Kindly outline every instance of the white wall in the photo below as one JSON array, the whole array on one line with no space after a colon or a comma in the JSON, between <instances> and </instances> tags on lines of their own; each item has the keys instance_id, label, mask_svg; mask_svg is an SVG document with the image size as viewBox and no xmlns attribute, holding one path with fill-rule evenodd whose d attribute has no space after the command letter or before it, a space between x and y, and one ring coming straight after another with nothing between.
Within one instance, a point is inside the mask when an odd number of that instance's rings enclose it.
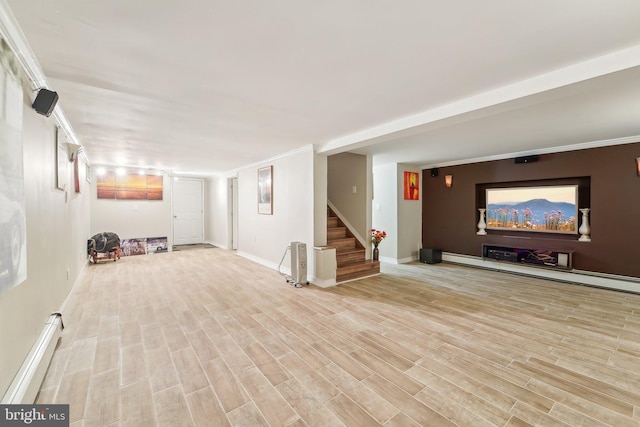
<instances>
[{"instance_id":1,"label":"white wall","mask_svg":"<svg viewBox=\"0 0 640 427\"><path fill-rule=\"evenodd\" d=\"M420 200L404 200L404 171L420 173L419 182L421 183L421 170L413 165L399 164L386 164L373 168L374 192L372 219L372 227L376 229L386 231L388 236L380 245L380 259L385 262L398 263L408 262L419 259L419 250L421 246L422 214L422 188L420 184Z\"/></svg>"},{"instance_id":2,"label":"white wall","mask_svg":"<svg viewBox=\"0 0 640 427\"><path fill-rule=\"evenodd\" d=\"M419 249L421 248L422 232L422 179L421 170L412 165L398 164L397 174L398 192L397 206L398 208L398 223L397 228L398 240L397 257L399 263L408 262L419 259ZM420 195L419 200L404 200L404 172L419 172L419 183Z\"/></svg>"},{"instance_id":3,"label":"white wall","mask_svg":"<svg viewBox=\"0 0 640 427\"><path fill-rule=\"evenodd\" d=\"M56 160L55 125L53 118L46 118L37 114L31 109L29 96L25 95L23 118L24 169L27 245L27 280L0 296L0 397L5 393L52 312L58 311L86 264L86 241L89 236L89 197L88 184L84 179L84 162L80 166L81 194L75 194L72 177L73 169L70 163L66 193L56 188L55 168Z\"/></svg>"},{"instance_id":4,"label":"white wall","mask_svg":"<svg viewBox=\"0 0 640 427\"><path fill-rule=\"evenodd\" d=\"M307 244L308 276L311 277L315 271L315 264L313 260L314 230L314 190L314 154L312 145L238 171L238 217L239 223L238 254L272 268L277 267L286 249L292 241L299 241ZM273 165L273 215L258 214L257 177L258 167ZM283 271L289 271L290 258L287 254Z\"/></svg>"},{"instance_id":5,"label":"white wall","mask_svg":"<svg viewBox=\"0 0 640 427\"><path fill-rule=\"evenodd\" d=\"M90 229L91 233L87 238L102 232L115 232L122 239L153 237L167 237L169 247L173 246L171 202L171 181L167 175L163 173L163 200L119 200L97 199L96 177L93 177L90 192L91 208L91 218ZM91 168L95 176L96 167Z\"/></svg>"},{"instance_id":6,"label":"white wall","mask_svg":"<svg viewBox=\"0 0 640 427\"><path fill-rule=\"evenodd\" d=\"M220 175L206 180L205 185L205 241L218 247L226 249L230 249L230 240L229 226L230 222L229 211L229 198L230 190L228 187L228 178Z\"/></svg>"},{"instance_id":7,"label":"white wall","mask_svg":"<svg viewBox=\"0 0 640 427\"><path fill-rule=\"evenodd\" d=\"M349 223L362 238L367 239L369 230L366 213L370 200L367 193L367 157L362 155L347 153L342 153L328 157L328 198ZM355 186L356 192L352 192Z\"/></svg>"},{"instance_id":8,"label":"white wall","mask_svg":"<svg viewBox=\"0 0 640 427\"><path fill-rule=\"evenodd\" d=\"M372 228L387 232L387 237L379 246L381 260L389 262L397 262L398 256L398 210L397 206L399 193L397 176L398 168L396 164L387 164L373 167L373 193Z\"/></svg>"},{"instance_id":9,"label":"white wall","mask_svg":"<svg viewBox=\"0 0 640 427\"><path fill-rule=\"evenodd\" d=\"M314 154L314 217L315 232L314 230L314 246L321 247L327 245L327 203L328 181L327 168L328 170L328 159L326 155L318 154Z\"/></svg>"}]
</instances>

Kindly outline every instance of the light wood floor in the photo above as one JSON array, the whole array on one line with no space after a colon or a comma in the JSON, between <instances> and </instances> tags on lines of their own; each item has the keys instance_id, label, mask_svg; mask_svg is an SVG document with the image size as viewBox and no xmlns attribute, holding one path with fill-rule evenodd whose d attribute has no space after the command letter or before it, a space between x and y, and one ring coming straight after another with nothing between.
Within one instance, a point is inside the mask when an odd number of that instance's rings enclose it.
<instances>
[{"instance_id":1,"label":"light wood floor","mask_svg":"<svg viewBox=\"0 0 640 427\"><path fill-rule=\"evenodd\" d=\"M327 289L313 287L293 288L277 273L219 248L124 258L116 262L88 266L88 272L70 298L63 317L66 328L39 395L38 403L69 403L72 426L360 426L514 426L539 425L640 426L640 296L444 264L383 265L383 275Z\"/></svg>"}]
</instances>

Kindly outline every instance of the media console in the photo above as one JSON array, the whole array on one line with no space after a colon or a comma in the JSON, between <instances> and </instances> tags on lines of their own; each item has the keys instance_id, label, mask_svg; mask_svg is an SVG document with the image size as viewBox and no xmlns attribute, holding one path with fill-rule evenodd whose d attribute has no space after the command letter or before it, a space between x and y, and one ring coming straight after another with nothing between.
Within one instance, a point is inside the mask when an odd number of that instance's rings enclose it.
<instances>
[{"instance_id":1,"label":"media console","mask_svg":"<svg viewBox=\"0 0 640 427\"><path fill-rule=\"evenodd\" d=\"M516 263L534 266L565 270L571 270L573 267L573 251L560 251L536 248L526 248L483 244L482 251L483 258L506 262Z\"/></svg>"}]
</instances>

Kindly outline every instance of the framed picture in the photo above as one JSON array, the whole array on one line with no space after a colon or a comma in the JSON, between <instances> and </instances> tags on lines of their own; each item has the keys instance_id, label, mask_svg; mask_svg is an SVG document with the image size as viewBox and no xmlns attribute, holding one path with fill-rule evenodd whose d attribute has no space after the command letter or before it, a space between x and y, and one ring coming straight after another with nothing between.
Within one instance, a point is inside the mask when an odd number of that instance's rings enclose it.
<instances>
[{"instance_id":1,"label":"framed picture","mask_svg":"<svg viewBox=\"0 0 640 427\"><path fill-rule=\"evenodd\" d=\"M138 200L163 200L163 176L131 174L117 175L111 171L97 176L96 186L98 199Z\"/></svg>"},{"instance_id":2,"label":"framed picture","mask_svg":"<svg viewBox=\"0 0 640 427\"><path fill-rule=\"evenodd\" d=\"M415 172L404 171L404 200L419 200L419 173Z\"/></svg>"},{"instance_id":3,"label":"framed picture","mask_svg":"<svg viewBox=\"0 0 640 427\"><path fill-rule=\"evenodd\" d=\"M518 187L508 188L490 188L486 190L487 216L487 229L517 231L577 234L578 198L578 185L562 185L556 186Z\"/></svg>"},{"instance_id":4,"label":"framed picture","mask_svg":"<svg viewBox=\"0 0 640 427\"><path fill-rule=\"evenodd\" d=\"M269 166L258 169L258 213L260 214L273 215L273 166Z\"/></svg>"},{"instance_id":5,"label":"framed picture","mask_svg":"<svg viewBox=\"0 0 640 427\"><path fill-rule=\"evenodd\" d=\"M65 135L63 131L59 128L57 128L56 137L56 184L57 188L61 190L65 190L67 185L68 175L68 164L67 153L66 149L64 145L65 139Z\"/></svg>"}]
</instances>

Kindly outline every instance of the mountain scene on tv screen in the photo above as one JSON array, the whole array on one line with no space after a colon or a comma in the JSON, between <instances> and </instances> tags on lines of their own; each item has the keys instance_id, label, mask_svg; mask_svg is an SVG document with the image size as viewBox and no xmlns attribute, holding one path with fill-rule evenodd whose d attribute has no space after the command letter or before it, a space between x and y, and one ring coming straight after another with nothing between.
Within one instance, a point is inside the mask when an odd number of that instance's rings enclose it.
<instances>
[{"instance_id":1,"label":"mountain scene on tv screen","mask_svg":"<svg viewBox=\"0 0 640 427\"><path fill-rule=\"evenodd\" d=\"M487 212L487 228L516 229L538 231L563 232L571 233L576 231L575 204L564 202L553 202L546 199L534 199L523 202L513 203L488 204Z\"/></svg>"}]
</instances>

